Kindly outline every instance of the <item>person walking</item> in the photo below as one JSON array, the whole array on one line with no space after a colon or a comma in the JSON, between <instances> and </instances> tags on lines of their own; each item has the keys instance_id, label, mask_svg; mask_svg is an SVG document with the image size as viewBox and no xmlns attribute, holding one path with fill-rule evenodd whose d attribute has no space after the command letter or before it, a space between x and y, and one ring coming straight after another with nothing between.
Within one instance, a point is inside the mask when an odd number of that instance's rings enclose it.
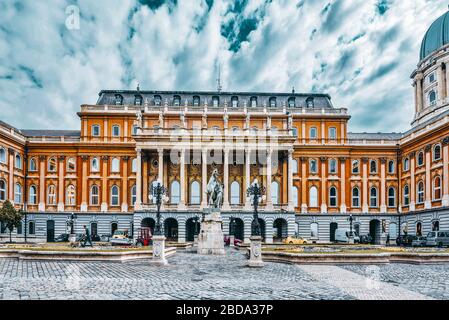
<instances>
[{"instance_id":1,"label":"person walking","mask_svg":"<svg viewBox=\"0 0 449 320\"><path fill-rule=\"evenodd\" d=\"M89 230L85 225L83 226L84 230L84 242L82 246L85 247L88 242L91 247L92 247L92 244Z\"/></svg>"}]
</instances>

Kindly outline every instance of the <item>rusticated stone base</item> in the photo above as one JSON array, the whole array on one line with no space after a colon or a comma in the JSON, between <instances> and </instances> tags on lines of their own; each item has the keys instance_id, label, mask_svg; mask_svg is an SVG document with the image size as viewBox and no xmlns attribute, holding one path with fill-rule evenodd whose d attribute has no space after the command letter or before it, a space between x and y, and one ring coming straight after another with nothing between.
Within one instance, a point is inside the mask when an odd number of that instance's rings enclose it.
<instances>
[{"instance_id":1,"label":"rusticated stone base","mask_svg":"<svg viewBox=\"0 0 449 320\"><path fill-rule=\"evenodd\" d=\"M198 236L197 253L204 255L225 255L224 240L222 228L222 222L220 213L220 209L205 209L206 213L205 219L201 223L201 230Z\"/></svg>"}]
</instances>

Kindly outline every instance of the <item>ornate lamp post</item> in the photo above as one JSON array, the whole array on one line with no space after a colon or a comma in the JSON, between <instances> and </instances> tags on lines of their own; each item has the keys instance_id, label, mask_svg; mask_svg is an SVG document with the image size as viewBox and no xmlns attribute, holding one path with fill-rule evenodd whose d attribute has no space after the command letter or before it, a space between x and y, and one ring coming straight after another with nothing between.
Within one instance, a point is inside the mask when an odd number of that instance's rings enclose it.
<instances>
[{"instance_id":1,"label":"ornate lamp post","mask_svg":"<svg viewBox=\"0 0 449 320\"><path fill-rule=\"evenodd\" d=\"M193 218L194 226L194 245L196 245L198 241L198 240L199 228L198 230L199 220L200 220L198 216L196 216Z\"/></svg>"},{"instance_id":2,"label":"ornate lamp post","mask_svg":"<svg viewBox=\"0 0 449 320\"><path fill-rule=\"evenodd\" d=\"M70 228L70 232L69 239L70 242L74 242L76 241L76 237L74 229L75 229L75 222L77 218L77 215L73 213L70 216L68 223Z\"/></svg>"},{"instance_id":3,"label":"ornate lamp post","mask_svg":"<svg viewBox=\"0 0 449 320\"><path fill-rule=\"evenodd\" d=\"M168 263L165 257L165 237L162 233L162 230L160 220L160 211L162 203L166 201L166 195L167 189L158 181L156 185L151 185L150 193L149 198L150 202L154 199L157 207L157 211L156 222L153 239L153 263L160 265L167 265Z\"/></svg>"},{"instance_id":4,"label":"ornate lamp post","mask_svg":"<svg viewBox=\"0 0 449 320\"><path fill-rule=\"evenodd\" d=\"M247 191L247 196L252 198L252 202L254 209L252 226L252 230L250 240L250 258L248 264L249 267L263 267L262 254L262 244L261 229L258 216L258 206L260 202L264 196L265 191L265 187L259 185L259 184L256 178Z\"/></svg>"},{"instance_id":5,"label":"ornate lamp post","mask_svg":"<svg viewBox=\"0 0 449 320\"><path fill-rule=\"evenodd\" d=\"M235 228L236 220L235 218L231 216L230 219L230 228L229 245L230 247L234 247L235 233Z\"/></svg>"},{"instance_id":6,"label":"ornate lamp post","mask_svg":"<svg viewBox=\"0 0 449 320\"><path fill-rule=\"evenodd\" d=\"M350 224L349 244L354 244L353 227L353 220L354 220L352 215L351 213L348 219Z\"/></svg>"}]
</instances>

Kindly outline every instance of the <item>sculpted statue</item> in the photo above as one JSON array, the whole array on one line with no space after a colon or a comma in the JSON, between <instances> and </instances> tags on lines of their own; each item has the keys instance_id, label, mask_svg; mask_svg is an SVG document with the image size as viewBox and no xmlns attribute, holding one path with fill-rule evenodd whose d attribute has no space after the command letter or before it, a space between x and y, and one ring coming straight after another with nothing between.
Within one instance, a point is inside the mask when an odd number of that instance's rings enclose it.
<instances>
[{"instance_id":1,"label":"sculpted statue","mask_svg":"<svg viewBox=\"0 0 449 320\"><path fill-rule=\"evenodd\" d=\"M141 129L143 128L143 116L141 110L138 110L137 113L136 117L137 116L138 127Z\"/></svg>"},{"instance_id":2,"label":"sculpted statue","mask_svg":"<svg viewBox=\"0 0 449 320\"><path fill-rule=\"evenodd\" d=\"M207 185L206 191L209 198L208 204L210 208L220 208L221 206L223 196L223 192L224 186L219 182L218 177L218 170L214 169L209 181Z\"/></svg>"}]
</instances>

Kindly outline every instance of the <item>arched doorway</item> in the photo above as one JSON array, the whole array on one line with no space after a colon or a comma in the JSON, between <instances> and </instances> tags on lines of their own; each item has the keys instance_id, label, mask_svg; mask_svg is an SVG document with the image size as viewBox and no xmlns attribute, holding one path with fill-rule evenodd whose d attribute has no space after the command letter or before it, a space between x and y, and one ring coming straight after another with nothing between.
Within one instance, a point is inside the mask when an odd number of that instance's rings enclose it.
<instances>
[{"instance_id":1,"label":"arched doorway","mask_svg":"<svg viewBox=\"0 0 449 320\"><path fill-rule=\"evenodd\" d=\"M421 235L422 237L422 224L421 222L417 222L416 227L416 236L420 237Z\"/></svg>"},{"instance_id":2,"label":"arched doorway","mask_svg":"<svg viewBox=\"0 0 449 320\"><path fill-rule=\"evenodd\" d=\"M118 228L118 224L116 222L112 222L114 223L111 223L111 236L114 235L115 232Z\"/></svg>"},{"instance_id":3,"label":"arched doorway","mask_svg":"<svg viewBox=\"0 0 449 320\"><path fill-rule=\"evenodd\" d=\"M178 241L178 223L176 219L172 218L166 218L164 222L164 229L165 237L166 237L168 241Z\"/></svg>"},{"instance_id":4,"label":"arched doorway","mask_svg":"<svg viewBox=\"0 0 449 320\"><path fill-rule=\"evenodd\" d=\"M152 218L144 218L141 222L141 227L145 227L150 228L152 234L154 234L155 222L156 221Z\"/></svg>"},{"instance_id":5,"label":"arched doorway","mask_svg":"<svg viewBox=\"0 0 449 320\"><path fill-rule=\"evenodd\" d=\"M200 223L199 221L195 223L194 219L193 218L189 218L186 222L186 240L189 241L194 241L195 232L197 232L197 235L200 231ZM195 228L195 224L196 226L196 231Z\"/></svg>"},{"instance_id":6,"label":"arched doorway","mask_svg":"<svg viewBox=\"0 0 449 320\"><path fill-rule=\"evenodd\" d=\"M243 241L244 239L244 224L243 220L239 218L235 218L235 225L234 234L235 238ZM231 236L231 224L229 227L229 233Z\"/></svg>"},{"instance_id":7,"label":"arched doorway","mask_svg":"<svg viewBox=\"0 0 449 320\"><path fill-rule=\"evenodd\" d=\"M48 219L46 228L47 234L47 242L54 242L55 240L55 222L53 220L49 220Z\"/></svg>"},{"instance_id":8,"label":"arched doorway","mask_svg":"<svg viewBox=\"0 0 449 320\"><path fill-rule=\"evenodd\" d=\"M274 239L272 240L280 242L281 241L288 236L287 223L287 222L285 219L279 218L275 220L273 224L274 232Z\"/></svg>"},{"instance_id":9,"label":"arched doorway","mask_svg":"<svg viewBox=\"0 0 449 320\"><path fill-rule=\"evenodd\" d=\"M370 232L369 233L372 239L372 244L380 244L381 230L381 224L379 220L371 220L370 223L370 229L369 227Z\"/></svg>"},{"instance_id":10,"label":"arched doorway","mask_svg":"<svg viewBox=\"0 0 449 320\"><path fill-rule=\"evenodd\" d=\"M390 242L394 241L398 236L397 224L393 222L394 223L390 223L389 228L389 230Z\"/></svg>"},{"instance_id":11,"label":"arched doorway","mask_svg":"<svg viewBox=\"0 0 449 320\"><path fill-rule=\"evenodd\" d=\"M330 242L335 242L336 239L335 238L336 231L338 228L338 223L334 222L330 223Z\"/></svg>"}]
</instances>

